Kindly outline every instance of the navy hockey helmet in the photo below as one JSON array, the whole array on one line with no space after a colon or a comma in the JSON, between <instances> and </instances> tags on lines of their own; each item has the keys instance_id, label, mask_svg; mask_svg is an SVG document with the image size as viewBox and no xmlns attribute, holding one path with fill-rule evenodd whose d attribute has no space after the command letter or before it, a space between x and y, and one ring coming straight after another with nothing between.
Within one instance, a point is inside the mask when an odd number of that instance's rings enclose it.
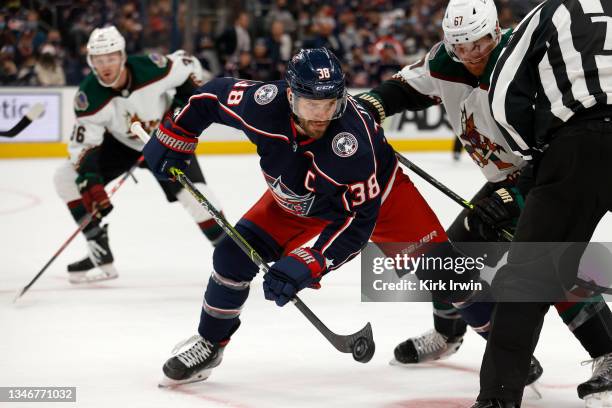
<instances>
[{"instance_id":1,"label":"navy hockey helmet","mask_svg":"<svg viewBox=\"0 0 612 408\"><path fill-rule=\"evenodd\" d=\"M293 112L296 116L309 120L330 120L338 118L345 112L347 101L347 93L345 83L345 76L342 70L340 62L334 54L325 48L318 48L314 49L303 49L289 61L286 72L286 80L291 90L292 94L289 101ZM320 115L315 116L312 110L308 110L307 100L329 100L335 101L330 110L329 116L322 119Z\"/></svg>"}]
</instances>

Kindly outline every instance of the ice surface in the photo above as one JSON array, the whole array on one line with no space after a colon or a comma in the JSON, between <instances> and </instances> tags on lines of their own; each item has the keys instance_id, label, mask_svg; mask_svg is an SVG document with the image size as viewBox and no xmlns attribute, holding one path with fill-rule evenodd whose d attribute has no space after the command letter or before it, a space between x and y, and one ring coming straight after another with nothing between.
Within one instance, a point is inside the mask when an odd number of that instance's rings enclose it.
<instances>
[{"instance_id":1,"label":"ice surface","mask_svg":"<svg viewBox=\"0 0 612 408\"><path fill-rule=\"evenodd\" d=\"M168 205L152 176L142 169L136 173L139 184L127 181L114 198L115 209L109 217L111 242L120 276L117 280L89 286L69 285L64 266L84 255L87 246L79 236L22 299L12 305L13 296L36 274L76 227L64 205L55 194L52 182L53 172L61 160L0 160L0 327L0 386L77 386L77 403L0 403L0 406L105 407L328 407L443 408L468 406L478 392L478 371L485 342L471 331L457 354L442 363L408 369L388 365L394 346L409 336L419 334L432 326L430 305L393 303L382 304L360 303L358 259L325 277L321 291L304 291L301 297L333 331L345 334L358 330L369 320L373 325L377 353L369 364L356 363L349 354L338 353L292 305L280 309L263 298L260 278L256 279L242 317L243 325L227 348L224 361L207 381L171 390L157 388L162 366L176 343L196 333L203 293L211 268L211 247L179 204ZM588 356L552 309L547 318L536 354L545 369L540 385L544 400L525 399L524 407L582 407L574 386L590 377L589 367L579 366ZM235 222L257 199L266 188L255 156L203 156L199 159L209 183L223 202L224 213ZM452 162L450 153L438 154L407 154L410 159L468 199L484 181L477 168L465 155L459 163ZM409 172L446 227L454 219L460 207ZM594 235L596 240L609 241L612 234L611 219L605 218Z\"/></svg>"}]
</instances>

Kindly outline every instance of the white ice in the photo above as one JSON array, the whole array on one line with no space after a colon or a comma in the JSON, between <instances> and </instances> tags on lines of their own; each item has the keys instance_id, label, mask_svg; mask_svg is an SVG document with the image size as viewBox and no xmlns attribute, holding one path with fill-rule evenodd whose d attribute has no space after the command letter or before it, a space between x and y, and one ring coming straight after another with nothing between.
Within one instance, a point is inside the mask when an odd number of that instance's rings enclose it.
<instances>
[{"instance_id":1,"label":"white ice","mask_svg":"<svg viewBox=\"0 0 612 408\"><path fill-rule=\"evenodd\" d=\"M443 408L468 406L478 392L478 371L485 343L471 331L457 354L443 363L408 369L388 365L394 345L410 336L419 334L432 326L429 304L360 303L360 265L358 259L325 277L321 291L303 291L302 298L334 332L349 334L371 321L376 342L376 354L369 364L356 363L349 354L338 353L291 304L281 309L263 298L260 276L256 279L242 316L243 324L226 350L225 359L207 381L171 390L157 388L162 366L176 343L196 333L204 290L211 268L211 247L179 204L168 205L151 175L140 169L136 174L138 185L128 180L113 198L115 209L109 217L110 238L120 276L116 281L88 286L74 286L67 282L66 264L84 256L85 241L79 236L20 301L11 304L16 292L31 280L76 227L65 207L53 191L52 173L61 160L0 160L0 386L77 386L77 403L5 403L0 406L105 407L328 407ZM590 366L579 365L589 357L553 310L548 314L536 354L545 370L540 387L544 399L537 401L528 393L523 407L583 407L576 394L576 385L590 377ZM211 186L221 199L228 219L235 221L257 200L265 187L255 156L203 156L199 158ZM465 155L459 163L453 163L449 153L407 154L409 158L468 199L484 181L476 166ZM409 172L446 227L461 208ZM606 217L595 234L595 240L611 241L612 221Z\"/></svg>"}]
</instances>

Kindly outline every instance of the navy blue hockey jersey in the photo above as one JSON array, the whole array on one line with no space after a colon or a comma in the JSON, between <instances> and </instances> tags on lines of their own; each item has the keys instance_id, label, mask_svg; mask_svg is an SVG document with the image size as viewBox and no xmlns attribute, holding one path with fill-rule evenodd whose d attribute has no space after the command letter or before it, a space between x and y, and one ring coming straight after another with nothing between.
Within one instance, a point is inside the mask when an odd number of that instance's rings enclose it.
<instances>
[{"instance_id":1,"label":"navy blue hockey jersey","mask_svg":"<svg viewBox=\"0 0 612 408\"><path fill-rule=\"evenodd\" d=\"M232 78L219 78L209 82L197 90L188 103L173 119L173 124L182 130L198 135L212 123L220 123L242 130L257 148L261 169L270 190L279 206L290 213L303 217L315 217L329 221L314 246L327 257L329 270L335 269L359 253L372 234L383 198L391 187L391 180L397 168L397 162L392 148L385 139L383 130L355 100L350 97L344 116L331 122L323 137L318 140L302 137L297 133L286 94L287 85L285 81L267 82L246 81ZM261 226L267 229L275 226Z\"/></svg>"}]
</instances>

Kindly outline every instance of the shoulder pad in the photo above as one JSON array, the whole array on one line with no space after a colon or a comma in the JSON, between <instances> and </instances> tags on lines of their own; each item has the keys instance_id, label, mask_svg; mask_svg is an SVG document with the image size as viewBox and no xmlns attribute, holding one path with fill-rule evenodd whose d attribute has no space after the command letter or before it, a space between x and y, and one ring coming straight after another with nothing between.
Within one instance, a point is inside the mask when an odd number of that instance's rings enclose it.
<instances>
[{"instance_id":1,"label":"shoulder pad","mask_svg":"<svg viewBox=\"0 0 612 408\"><path fill-rule=\"evenodd\" d=\"M82 82L74 98L74 111L77 116L85 116L90 115L101 109L105 105L112 99L113 95L110 89L100 85L97 79L93 73L90 73Z\"/></svg>"},{"instance_id":2,"label":"shoulder pad","mask_svg":"<svg viewBox=\"0 0 612 408\"><path fill-rule=\"evenodd\" d=\"M134 87L138 88L160 79L167 75L173 63L166 56L159 54L153 53L148 55L128 56L127 65L129 65L134 83Z\"/></svg>"},{"instance_id":3,"label":"shoulder pad","mask_svg":"<svg viewBox=\"0 0 612 408\"><path fill-rule=\"evenodd\" d=\"M457 82L474 85L474 78L465 67L462 63L455 61L448 53L442 42L440 42L431 48L428 64L431 75L433 77L453 82Z\"/></svg>"}]
</instances>

